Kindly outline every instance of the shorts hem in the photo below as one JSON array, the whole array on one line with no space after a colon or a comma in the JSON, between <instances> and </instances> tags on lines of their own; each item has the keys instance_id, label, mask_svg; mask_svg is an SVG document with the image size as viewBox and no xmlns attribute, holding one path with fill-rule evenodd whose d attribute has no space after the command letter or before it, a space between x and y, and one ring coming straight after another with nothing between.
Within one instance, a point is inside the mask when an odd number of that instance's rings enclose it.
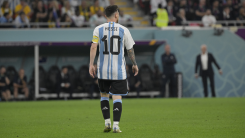
<instances>
[{"instance_id":1,"label":"shorts hem","mask_svg":"<svg viewBox=\"0 0 245 138\"><path fill-rule=\"evenodd\" d=\"M109 93L110 95L114 95L125 96L129 93L128 92L125 94L114 94L110 92Z\"/></svg>"}]
</instances>

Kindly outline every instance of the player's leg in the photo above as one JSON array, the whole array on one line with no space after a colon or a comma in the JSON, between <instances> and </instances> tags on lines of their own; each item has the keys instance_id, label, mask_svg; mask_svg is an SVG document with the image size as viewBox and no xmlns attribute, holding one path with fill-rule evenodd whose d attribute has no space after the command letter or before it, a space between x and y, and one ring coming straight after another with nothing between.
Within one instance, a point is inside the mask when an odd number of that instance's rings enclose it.
<instances>
[{"instance_id":1,"label":"player's leg","mask_svg":"<svg viewBox=\"0 0 245 138\"><path fill-rule=\"evenodd\" d=\"M118 133L120 133L121 132L119 128L119 124L122 112L122 96L114 95L112 96L113 100L113 132Z\"/></svg>"},{"instance_id":2,"label":"player's leg","mask_svg":"<svg viewBox=\"0 0 245 138\"><path fill-rule=\"evenodd\" d=\"M14 87L14 98L17 99L18 97L18 87Z\"/></svg>"},{"instance_id":3,"label":"player's leg","mask_svg":"<svg viewBox=\"0 0 245 138\"><path fill-rule=\"evenodd\" d=\"M109 98L109 94L105 93L101 93L101 102L100 100L101 105L101 109L105 122L105 127L104 132L108 132L111 131L111 127L110 112Z\"/></svg>"},{"instance_id":4,"label":"player's leg","mask_svg":"<svg viewBox=\"0 0 245 138\"><path fill-rule=\"evenodd\" d=\"M110 83L109 85L108 81L100 80L98 80L98 85L101 92L101 102L100 100L101 110L105 121L105 125L104 132L109 132L111 131L111 127L110 112L109 97L109 91Z\"/></svg>"},{"instance_id":5,"label":"player's leg","mask_svg":"<svg viewBox=\"0 0 245 138\"><path fill-rule=\"evenodd\" d=\"M216 97L215 88L214 79L214 75L209 75L210 84L212 95L212 97Z\"/></svg>"},{"instance_id":6,"label":"player's leg","mask_svg":"<svg viewBox=\"0 0 245 138\"><path fill-rule=\"evenodd\" d=\"M11 95L10 90L6 90L6 94L7 100L10 100L11 99Z\"/></svg>"},{"instance_id":7,"label":"player's leg","mask_svg":"<svg viewBox=\"0 0 245 138\"><path fill-rule=\"evenodd\" d=\"M6 92L4 91L2 91L1 94L4 100L7 101L7 99Z\"/></svg>"},{"instance_id":8,"label":"player's leg","mask_svg":"<svg viewBox=\"0 0 245 138\"><path fill-rule=\"evenodd\" d=\"M28 87L26 87L23 89L24 95L25 93L25 98L28 99L29 95L29 91Z\"/></svg>"},{"instance_id":9,"label":"player's leg","mask_svg":"<svg viewBox=\"0 0 245 138\"><path fill-rule=\"evenodd\" d=\"M208 93L207 84L207 78L206 74L203 74L202 76L202 80L204 93L204 97L208 97Z\"/></svg>"}]
</instances>

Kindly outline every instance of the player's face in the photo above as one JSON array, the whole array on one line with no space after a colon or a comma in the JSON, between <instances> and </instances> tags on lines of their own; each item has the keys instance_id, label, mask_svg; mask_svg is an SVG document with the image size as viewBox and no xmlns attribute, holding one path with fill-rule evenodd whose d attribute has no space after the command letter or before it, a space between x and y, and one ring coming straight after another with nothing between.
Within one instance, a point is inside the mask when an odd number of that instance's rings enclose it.
<instances>
[{"instance_id":1,"label":"player's face","mask_svg":"<svg viewBox=\"0 0 245 138\"><path fill-rule=\"evenodd\" d=\"M166 46L165 47L165 51L166 53L170 53L170 46L168 45Z\"/></svg>"},{"instance_id":2,"label":"player's face","mask_svg":"<svg viewBox=\"0 0 245 138\"><path fill-rule=\"evenodd\" d=\"M6 70L3 66L0 71L1 74L3 74L7 71Z\"/></svg>"},{"instance_id":3,"label":"player's face","mask_svg":"<svg viewBox=\"0 0 245 138\"><path fill-rule=\"evenodd\" d=\"M19 72L20 77L21 76L24 76L24 70L21 69Z\"/></svg>"},{"instance_id":4,"label":"player's face","mask_svg":"<svg viewBox=\"0 0 245 138\"><path fill-rule=\"evenodd\" d=\"M202 53L206 53L206 49L207 50L206 46L202 46L201 49Z\"/></svg>"}]
</instances>

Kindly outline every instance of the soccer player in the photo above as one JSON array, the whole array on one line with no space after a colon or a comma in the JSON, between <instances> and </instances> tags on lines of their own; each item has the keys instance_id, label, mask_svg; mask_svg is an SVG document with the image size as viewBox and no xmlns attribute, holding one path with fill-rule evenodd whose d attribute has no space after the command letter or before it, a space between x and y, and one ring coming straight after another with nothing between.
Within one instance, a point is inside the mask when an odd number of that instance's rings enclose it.
<instances>
[{"instance_id":1,"label":"soccer player","mask_svg":"<svg viewBox=\"0 0 245 138\"><path fill-rule=\"evenodd\" d=\"M135 76L138 74L138 67L136 63L134 51L133 46L135 43L128 29L118 23L119 14L117 5L110 5L105 10L105 14L108 22L98 26L94 29L93 36L90 53L90 63L89 72L92 77L95 77L96 73L96 69L93 65L96 54L98 43L99 45L99 56L97 64L97 69L98 83L101 94L101 108L103 116L105 120L105 125L104 132L110 132L111 130L110 110L109 103L109 96L112 95L113 101L113 133L120 133L119 122L121 117L122 109L122 96L127 95L128 91L128 87L126 77L126 64L124 56L124 47L126 47L128 55L133 64L132 69Z\"/></svg>"}]
</instances>

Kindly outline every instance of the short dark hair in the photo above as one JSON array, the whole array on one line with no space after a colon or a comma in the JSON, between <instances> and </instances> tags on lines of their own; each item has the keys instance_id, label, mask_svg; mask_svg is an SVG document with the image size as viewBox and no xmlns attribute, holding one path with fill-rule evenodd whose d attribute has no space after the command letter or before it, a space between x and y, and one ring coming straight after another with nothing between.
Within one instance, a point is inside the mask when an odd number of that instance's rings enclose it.
<instances>
[{"instance_id":1,"label":"short dark hair","mask_svg":"<svg viewBox=\"0 0 245 138\"><path fill-rule=\"evenodd\" d=\"M118 6L116 5L111 5L107 7L106 6L105 13L106 17L108 17L112 16L112 14L116 12L117 10L118 12Z\"/></svg>"},{"instance_id":2,"label":"short dark hair","mask_svg":"<svg viewBox=\"0 0 245 138\"><path fill-rule=\"evenodd\" d=\"M6 14L5 12L3 16L5 17L9 15L9 12L6 12Z\"/></svg>"},{"instance_id":3,"label":"short dark hair","mask_svg":"<svg viewBox=\"0 0 245 138\"><path fill-rule=\"evenodd\" d=\"M66 68L67 69L69 68L66 66L62 66L62 70Z\"/></svg>"},{"instance_id":4,"label":"short dark hair","mask_svg":"<svg viewBox=\"0 0 245 138\"><path fill-rule=\"evenodd\" d=\"M25 15L25 14L23 11L19 13L20 17L21 15Z\"/></svg>"}]
</instances>

